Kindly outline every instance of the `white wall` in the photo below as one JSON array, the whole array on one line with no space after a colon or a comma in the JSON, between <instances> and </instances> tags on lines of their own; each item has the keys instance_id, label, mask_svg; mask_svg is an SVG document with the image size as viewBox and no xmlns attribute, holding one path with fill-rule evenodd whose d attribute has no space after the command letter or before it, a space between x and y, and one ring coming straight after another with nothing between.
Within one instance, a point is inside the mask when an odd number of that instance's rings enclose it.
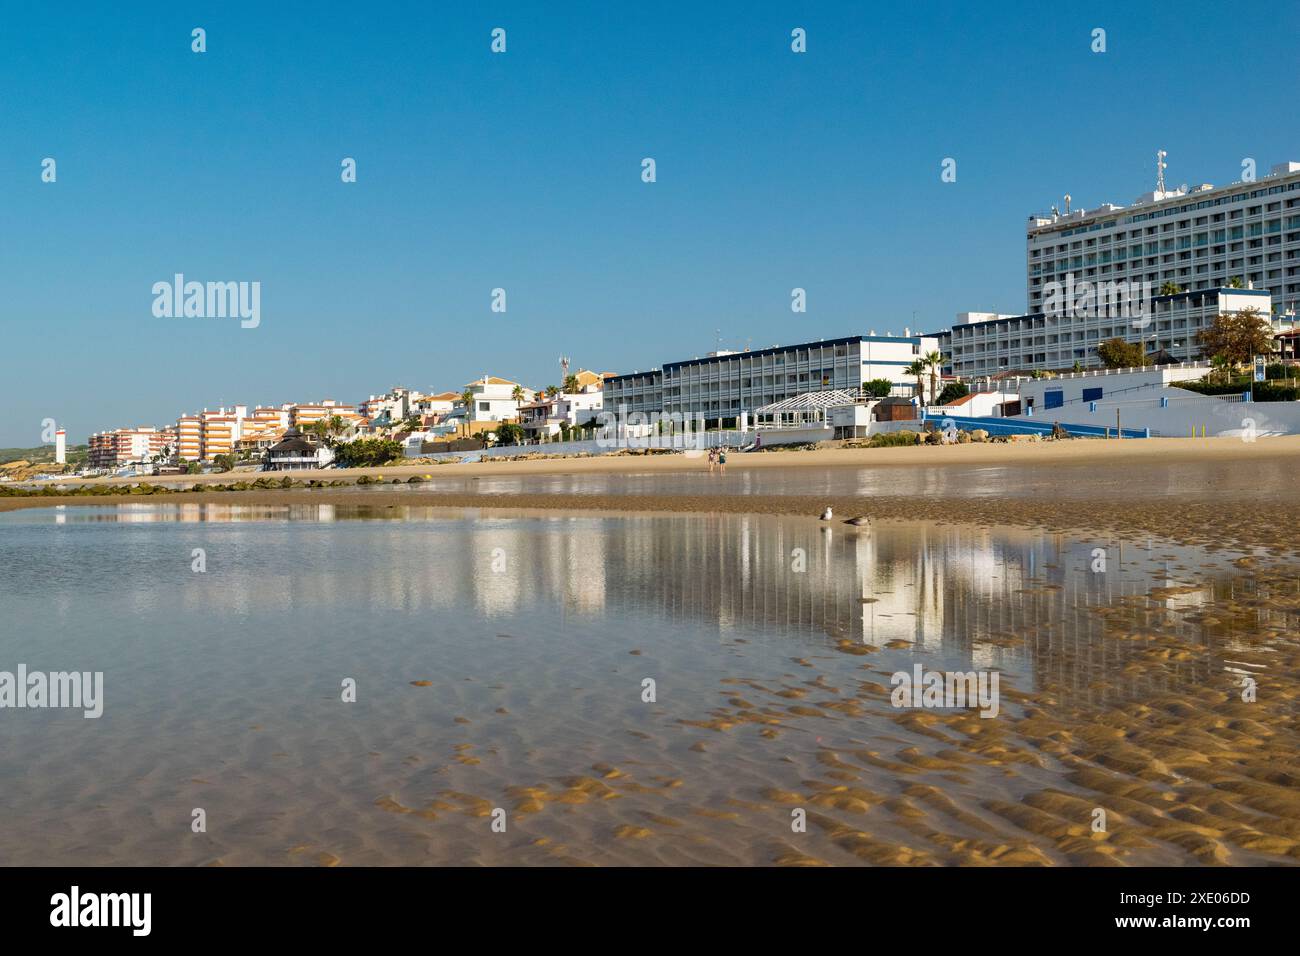
<instances>
[{"instance_id":1,"label":"white wall","mask_svg":"<svg viewBox=\"0 0 1300 956\"><path fill-rule=\"evenodd\" d=\"M966 401L959 405L937 406L930 406L927 411L927 416L966 417L986 417L995 415L997 406L1009 401L1016 401L1017 395L1013 392L976 392Z\"/></svg>"},{"instance_id":2,"label":"white wall","mask_svg":"<svg viewBox=\"0 0 1300 956\"><path fill-rule=\"evenodd\" d=\"M1160 386L1199 379L1209 371L1208 365L1150 367L1131 370L1099 370L1076 373L1066 373L1050 379L1023 379L1012 385L1004 384L1003 388L1019 395L1026 400L1032 398L1036 417L1056 411L1045 407L1045 392L1059 390L1066 405L1082 402L1084 390L1100 388L1102 393L1100 401L1134 401L1156 397Z\"/></svg>"},{"instance_id":3,"label":"white wall","mask_svg":"<svg viewBox=\"0 0 1300 956\"><path fill-rule=\"evenodd\" d=\"M1034 420L1047 423L1078 424L1114 427L1118 410L1120 427L1124 429L1150 429L1153 437L1184 437L1199 436L1204 428L1205 437L1266 437L1273 435L1300 433L1300 402L1249 403L1202 395L1172 386L1166 386L1139 393L1143 399L1132 401L1097 402L1095 412L1087 402L1044 411L1036 410ZM1167 407L1160 407L1160 398L1168 399Z\"/></svg>"},{"instance_id":4,"label":"white wall","mask_svg":"<svg viewBox=\"0 0 1300 956\"><path fill-rule=\"evenodd\" d=\"M883 337L864 337L861 346L861 382L885 378L895 384L895 394L913 394L916 379L905 372L907 365L933 351L940 351L938 339L934 337L919 337L919 345L914 344L910 338L883 339ZM929 376L925 378L928 389Z\"/></svg>"}]
</instances>

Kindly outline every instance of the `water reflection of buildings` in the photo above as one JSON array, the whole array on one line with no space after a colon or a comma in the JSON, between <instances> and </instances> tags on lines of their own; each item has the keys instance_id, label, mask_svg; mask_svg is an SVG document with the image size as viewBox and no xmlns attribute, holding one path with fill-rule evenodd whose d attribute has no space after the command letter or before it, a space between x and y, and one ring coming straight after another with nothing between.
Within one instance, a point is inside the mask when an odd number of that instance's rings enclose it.
<instances>
[{"instance_id":1,"label":"water reflection of buildings","mask_svg":"<svg viewBox=\"0 0 1300 956\"><path fill-rule=\"evenodd\" d=\"M1099 700L1136 696L1210 679L1211 653L1167 668L1128 667L1149 643L1141 613L1161 612L1161 632L1205 643L1203 628L1184 614L1213 601L1206 571L1187 571L1205 558L1201 551L1079 540L1046 531L949 525L879 523L869 528L741 515L507 517L415 507L175 505L142 504L72 516L68 521L182 522L223 525L257 522L312 525L278 544L261 528L212 530L231 554L221 558L241 574L237 586L223 592L232 610L279 604L396 612L436 620L470 608L480 617L518 617L536 607L590 620L597 627L618 627L639 619L707 627L721 642L739 638L790 658L843 641L916 650L930 665L1014 670L1062 692ZM362 534L351 547L352 518L382 519L391 532L380 541ZM1114 617L1100 612L1127 601L1134 605L1133 634L1116 635ZM185 587L177 597L182 607L198 613L214 596L203 588ZM1105 547L1106 569L1094 571L1094 548ZM346 553L352 565L339 567L339 553Z\"/></svg>"}]
</instances>

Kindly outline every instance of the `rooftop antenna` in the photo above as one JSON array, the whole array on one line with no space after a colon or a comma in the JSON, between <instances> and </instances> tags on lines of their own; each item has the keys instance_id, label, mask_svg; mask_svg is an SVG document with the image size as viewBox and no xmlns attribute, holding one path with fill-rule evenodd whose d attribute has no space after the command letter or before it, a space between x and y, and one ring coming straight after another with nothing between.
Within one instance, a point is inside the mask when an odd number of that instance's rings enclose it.
<instances>
[{"instance_id":1,"label":"rooftop antenna","mask_svg":"<svg viewBox=\"0 0 1300 956\"><path fill-rule=\"evenodd\" d=\"M1071 206L1071 202L1072 198L1070 194L1064 194L1065 210L1065 214L1068 216L1070 213Z\"/></svg>"},{"instance_id":2,"label":"rooftop antenna","mask_svg":"<svg viewBox=\"0 0 1300 956\"><path fill-rule=\"evenodd\" d=\"M1165 160L1167 152L1162 149L1157 151L1157 170L1158 174L1156 191L1163 196L1166 188L1164 174L1167 164Z\"/></svg>"},{"instance_id":3,"label":"rooftop antenna","mask_svg":"<svg viewBox=\"0 0 1300 956\"><path fill-rule=\"evenodd\" d=\"M716 345L716 350L721 351L722 342L720 329L715 329Z\"/></svg>"},{"instance_id":4,"label":"rooftop antenna","mask_svg":"<svg viewBox=\"0 0 1300 956\"><path fill-rule=\"evenodd\" d=\"M570 357L563 355L558 360L562 370L562 383L568 379L568 371L570 364Z\"/></svg>"}]
</instances>

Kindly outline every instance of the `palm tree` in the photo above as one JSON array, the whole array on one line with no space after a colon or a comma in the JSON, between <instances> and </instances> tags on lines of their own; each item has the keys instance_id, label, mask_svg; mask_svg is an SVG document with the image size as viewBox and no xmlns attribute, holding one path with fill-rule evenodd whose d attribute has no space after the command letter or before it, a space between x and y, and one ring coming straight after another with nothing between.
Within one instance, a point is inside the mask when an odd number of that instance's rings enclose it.
<instances>
[{"instance_id":1,"label":"palm tree","mask_svg":"<svg viewBox=\"0 0 1300 956\"><path fill-rule=\"evenodd\" d=\"M337 414L322 420L324 436L324 442L328 447L332 447L336 444L336 440L338 436L343 434L348 428L342 417Z\"/></svg>"},{"instance_id":2,"label":"palm tree","mask_svg":"<svg viewBox=\"0 0 1300 956\"><path fill-rule=\"evenodd\" d=\"M1226 288L1237 289L1243 289L1243 284L1242 279L1238 276L1233 276L1226 282Z\"/></svg>"},{"instance_id":3,"label":"palm tree","mask_svg":"<svg viewBox=\"0 0 1300 956\"><path fill-rule=\"evenodd\" d=\"M926 371L926 364L922 359L918 358L911 363L905 370L907 374L915 376L917 383L917 394L920 398L921 404L925 404L924 378Z\"/></svg>"},{"instance_id":4,"label":"palm tree","mask_svg":"<svg viewBox=\"0 0 1300 956\"><path fill-rule=\"evenodd\" d=\"M554 398L560 393L560 389L557 386L551 385L546 387L546 395L550 398Z\"/></svg>"},{"instance_id":5,"label":"palm tree","mask_svg":"<svg viewBox=\"0 0 1300 956\"><path fill-rule=\"evenodd\" d=\"M929 370L930 382L930 392L932 401L938 393L937 383L937 379L943 363L943 357L940 351L931 351L924 356L923 361Z\"/></svg>"},{"instance_id":6,"label":"palm tree","mask_svg":"<svg viewBox=\"0 0 1300 956\"><path fill-rule=\"evenodd\" d=\"M1160 295L1167 296L1177 295L1183 291L1177 284L1171 281L1165 281L1162 285L1160 291Z\"/></svg>"},{"instance_id":7,"label":"palm tree","mask_svg":"<svg viewBox=\"0 0 1300 956\"><path fill-rule=\"evenodd\" d=\"M516 384L512 392L512 399L518 404L523 403L525 395L525 391L522 385Z\"/></svg>"},{"instance_id":8,"label":"palm tree","mask_svg":"<svg viewBox=\"0 0 1300 956\"><path fill-rule=\"evenodd\" d=\"M563 383L563 390L565 393L572 394L577 392L579 388L577 374L570 374L565 379Z\"/></svg>"},{"instance_id":9,"label":"palm tree","mask_svg":"<svg viewBox=\"0 0 1300 956\"><path fill-rule=\"evenodd\" d=\"M460 398L466 409L465 421L466 433L468 436L473 416L473 408L474 394L471 389L467 388L461 393Z\"/></svg>"}]
</instances>

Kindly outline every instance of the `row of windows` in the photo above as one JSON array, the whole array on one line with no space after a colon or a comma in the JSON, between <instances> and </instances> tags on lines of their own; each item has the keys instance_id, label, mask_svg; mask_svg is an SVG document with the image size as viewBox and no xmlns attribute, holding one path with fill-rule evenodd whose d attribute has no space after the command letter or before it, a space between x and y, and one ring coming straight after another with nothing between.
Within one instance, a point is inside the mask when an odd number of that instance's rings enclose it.
<instances>
[{"instance_id":1,"label":"row of windows","mask_svg":"<svg viewBox=\"0 0 1300 956\"><path fill-rule=\"evenodd\" d=\"M1207 248L1211 245L1219 246L1218 254L1222 255L1223 247L1232 242L1232 251L1282 245L1283 220L1276 220L1249 226L1237 226L1231 229L1217 229L1213 232L1203 233L1131 246L1125 246L1057 259L1050 255L1030 266L1031 275L1069 268L1078 268L1082 265L1093 265L1160 255L1166 252L1181 252ZM1286 229L1300 229L1300 215L1286 219ZM1300 243L1300 233L1289 233L1285 239L1288 246ZM1296 258L1296 251L1292 247L1290 258ZM1282 250L1270 255L1281 258ZM1268 243L1260 242L1266 237L1270 237Z\"/></svg>"},{"instance_id":2,"label":"row of windows","mask_svg":"<svg viewBox=\"0 0 1300 956\"><path fill-rule=\"evenodd\" d=\"M1148 213L1135 214L1108 221L1089 224L1065 230L1056 235L1064 237L1098 231L1121 224L1133 224L1183 213L1187 213L1209 208L1243 202L1249 200L1287 192L1300 191L1300 181L1287 184L1279 184L1275 186L1221 196L1214 199L1187 203ZM1296 204L1296 200L1287 200L1288 209ZM1267 205L1271 209L1278 207L1281 203L1271 203ZM1240 215L1240 210L1232 212L1235 217ZM1257 212L1261 207L1256 206L1251 208ZM1215 218L1222 219L1223 214L1218 214Z\"/></svg>"},{"instance_id":3,"label":"row of windows","mask_svg":"<svg viewBox=\"0 0 1300 956\"><path fill-rule=\"evenodd\" d=\"M1127 231L1059 244L1055 246L1043 245L1031 249L1030 256L1035 258L1085 249L1137 240L1147 237L1183 232L1220 223L1234 222L1245 219L1259 219L1264 216L1300 207L1300 199L1293 199L1283 203L1270 203L1266 207L1258 206L1217 215L1199 217L1194 220L1188 220ZM1231 227L1236 230L1245 230L1261 225L1258 221L1240 226ZM1288 222L1298 217L1288 216ZM1031 235L1030 242L1035 240Z\"/></svg>"},{"instance_id":4,"label":"row of windows","mask_svg":"<svg viewBox=\"0 0 1300 956\"><path fill-rule=\"evenodd\" d=\"M1065 367L1076 361L1091 365L1096 356L1096 348L1085 348L1067 349L1051 352L1027 353L980 360L955 361L952 366L955 373L966 376L986 374L992 371L1014 368L1029 368L1034 366ZM1199 347L1189 339L1169 338L1145 342L1147 352L1164 350L1177 359L1191 361L1199 355Z\"/></svg>"}]
</instances>

